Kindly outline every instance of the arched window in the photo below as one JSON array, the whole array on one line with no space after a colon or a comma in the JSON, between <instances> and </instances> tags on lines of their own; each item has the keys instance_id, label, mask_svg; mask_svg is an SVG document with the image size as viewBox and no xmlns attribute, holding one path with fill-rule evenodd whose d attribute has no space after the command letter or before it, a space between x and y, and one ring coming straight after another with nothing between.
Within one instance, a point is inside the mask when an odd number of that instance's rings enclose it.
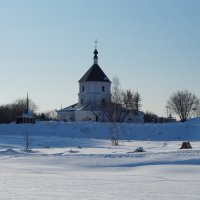
<instances>
[{"instance_id":1,"label":"arched window","mask_svg":"<svg viewBox=\"0 0 200 200\"><path fill-rule=\"evenodd\" d=\"M82 92L86 91L85 90L84 86L82 86Z\"/></svg>"},{"instance_id":2,"label":"arched window","mask_svg":"<svg viewBox=\"0 0 200 200\"><path fill-rule=\"evenodd\" d=\"M102 92L105 92L105 86L102 86Z\"/></svg>"}]
</instances>

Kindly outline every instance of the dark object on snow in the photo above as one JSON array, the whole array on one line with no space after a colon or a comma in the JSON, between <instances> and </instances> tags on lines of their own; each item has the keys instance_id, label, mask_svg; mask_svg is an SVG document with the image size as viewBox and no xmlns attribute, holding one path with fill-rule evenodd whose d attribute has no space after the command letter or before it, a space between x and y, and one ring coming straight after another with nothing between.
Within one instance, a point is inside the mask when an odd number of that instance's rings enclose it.
<instances>
[{"instance_id":1,"label":"dark object on snow","mask_svg":"<svg viewBox=\"0 0 200 200\"><path fill-rule=\"evenodd\" d=\"M190 144L190 142L183 142L181 148L179 149L191 149L192 147Z\"/></svg>"},{"instance_id":2,"label":"dark object on snow","mask_svg":"<svg viewBox=\"0 0 200 200\"><path fill-rule=\"evenodd\" d=\"M145 152L143 148L144 147L139 147L134 151L137 152Z\"/></svg>"}]
</instances>

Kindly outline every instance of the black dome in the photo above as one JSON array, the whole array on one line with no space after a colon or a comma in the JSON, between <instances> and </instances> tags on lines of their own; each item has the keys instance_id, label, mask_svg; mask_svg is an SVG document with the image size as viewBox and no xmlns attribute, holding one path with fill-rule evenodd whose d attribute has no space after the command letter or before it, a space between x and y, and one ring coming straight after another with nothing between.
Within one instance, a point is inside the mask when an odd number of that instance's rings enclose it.
<instances>
[{"instance_id":1,"label":"black dome","mask_svg":"<svg viewBox=\"0 0 200 200\"><path fill-rule=\"evenodd\" d=\"M79 81L80 82L92 81L103 82L111 82L99 66L98 64L93 64L91 67L83 76Z\"/></svg>"}]
</instances>

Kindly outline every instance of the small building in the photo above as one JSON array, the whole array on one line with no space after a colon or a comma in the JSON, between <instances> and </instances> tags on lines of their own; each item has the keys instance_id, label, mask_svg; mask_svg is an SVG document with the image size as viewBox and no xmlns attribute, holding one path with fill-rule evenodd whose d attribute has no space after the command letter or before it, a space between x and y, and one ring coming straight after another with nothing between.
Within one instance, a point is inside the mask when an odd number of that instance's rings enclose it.
<instances>
[{"instance_id":1,"label":"small building","mask_svg":"<svg viewBox=\"0 0 200 200\"><path fill-rule=\"evenodd\" d=\"M16 124L27 123L35 124L35 117L32 117L32 113L23 113L22 116L17 116L16 119Z\"/></svg>"},{"instance_id":2,"label":"small building","mask_svg":"<svg viewBox=\"0 0 200 200\"><path fill-rule=\"evenodd\" d=\"M35 117L32 116L32 113L29 109L29 104L28 93L27 95L26 110L26 111L24 114L23 112L21 116L17 116L16 119L16 124L21 124L28 123L35 124Z\"/></svg>"}]
</instances>

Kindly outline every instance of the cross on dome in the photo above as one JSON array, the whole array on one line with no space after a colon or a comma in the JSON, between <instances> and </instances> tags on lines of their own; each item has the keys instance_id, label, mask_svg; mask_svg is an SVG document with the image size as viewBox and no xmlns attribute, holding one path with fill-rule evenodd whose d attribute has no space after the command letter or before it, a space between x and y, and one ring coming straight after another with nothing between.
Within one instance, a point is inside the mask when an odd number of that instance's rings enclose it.
<instances>
[{"instance_id":1,"label":"cross on dome","mask_svg":"<svg viewBox=\"0 0 200 200\"><path fill-rule=\"evenodd\" d=\"M94 41L95 45L95 49L97 49L97 45L98 41L97 39Z\"/></svg>"}]
</instances>

